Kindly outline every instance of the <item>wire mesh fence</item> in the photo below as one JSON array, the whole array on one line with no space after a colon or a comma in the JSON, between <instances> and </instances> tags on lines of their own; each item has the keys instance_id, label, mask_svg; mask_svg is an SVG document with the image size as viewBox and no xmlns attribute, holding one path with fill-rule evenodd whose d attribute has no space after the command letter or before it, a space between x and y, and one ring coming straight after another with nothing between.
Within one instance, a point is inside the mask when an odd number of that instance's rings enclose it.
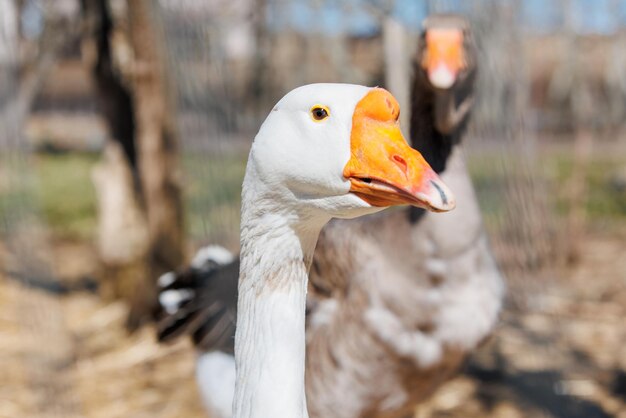
<instances>
[{"instance_id":1,"label":"wire mesh fence","mask_svg":"<svg viewBox=\"0 0 626 418\"><path fill-rule=\"evenodd\" d=\"M505 314L504 336L519 345L504 343L486 354L488 363L508 362L493 369L553 371L548 362L568 350L560 370L576 370L575 377L549 376L563 393L589 392L605 415L592 408L572 413L567 405L539 405L542 416L619 416L619 375L623 380L623 326L618 325L624 268L617 259L590 291L595 299L584 303L581 323L574 308L584 293L582 285L601 263L585 265L581 270L563 269L563 265L605 251L620 259L620 240L598 240L596 235L621 232L626 211L623 134L626 111L626 3L606 0L591 6L582 1L382 1L352 0L343 2L291 0L158 1L179 141L187 236L190 249L204 243L218 243L234 251L238 249L240 190L249 144L268 111L284 93L301 84L317 82L346 82L387 87L408 107L407 80L411 75L422 19L430 13L460 13L469 17L478 48L478 86L471 124L464 148L494 252L509 280L512 311ZM123 334L105 327L121 327L126 310L110 300L88 299L98 308L90 325L101 326L121 349L105 359L106 346L64 314L82 310L57 296L71 288L63 278L64 266L84 254L58 252L69 245L88 247L87 267L78 275L93 282L105 282L95 248L97 215L91 173L108 136L94 100L97 91L89 81L94 52L82 32L81 3L72 1L0 0L0 282L25 285L4 291L0 326L14 331L5 347L19 366L11 375L26 381L25 390L38 396L25 400L10 391L0 393L0 416L139 416L145 407L158 416L178 416L176 410L164 409L159 396L171 389L165 378L132 407L123 394L92 388L100 400L93 400L75 387L124 376L112 362L142 370L142 359L164 374L157 361L183 348L162 352L150 345L148 334L140 334L137 352ZM110 38L114 61L132 61L132 51L124 37L128 9L125 1L111 0L107 2L116 27ZM467 390L463 379L450 389L460 400L494 395L496 404L511 394ZM446 411L485 417L485 409L444 408L436 401L420 416L446 416ZM585 339L606 341L595 357ZM94 355L92 370L87 361L75 363L80 355ZM581 389L575 384L576 375L592 386ZM514 412L490 411L491 416L516 416ZM518 399L519 411L537 411ZM43 340L47 349L41 352L29 350ZM190 367L183 365L176 376L182 380ZM120 400L116 408L106 405L106 399ZM598 331L589 326L589 317L597 319ZM101 407L99 415L80 404ZM554 292L553 283L563 281L564 288ZM143 381L132 388L139 391L149 383ZM585 361L570 360L578 353ZM528 375L511 373L518 380ZM178 392L177 399L190 400Z\"/></svg>"},{"instance_id":2,"label":"wire mesh fence","mask_svg":"<svg viewBox=\"0 0 626 418\"><path fill-rule=\"evenodd\" d=\"M383 25L386 17L395 17L392 3L356 3L334 8L337 13L351 13L366 15L370 25L366 30L354 30L344 19L331 29L314 16L329 7L324 1L307 5L284 1L268 1L221 9L212 4L163 2L169 56L179 93L179 120L183 147L194 156L187 161L191 168L187 172L191 186L203 182L213 186L194 194L190 223L192 231L201 231L204 240L236 246L238 193L229 193L240 183L243 173L241 164L233 174L233 159L243 160L255 128L282 93L298 85L320 81L364 83L370 85L386 85ZM539 262L540 254L547 254L557 226L550 216L550 195L538 169L537 128L528 123L531 114L529 69L521 52L524 48L524 33L515 4L477 1L473 2L425 2L414 11L414 23L428 11L469 13L479 47L479 83L471 136L466 147L470 156L492 171L485 187L478 186L483 200L492 206L485 208L497 246L515 246L507 251L518 267ZM400 29L404 58L396 65L406 67L398 73L409 78L419 36L419 24L403 24ZM305 7L312 18L305 31L297 28L297 19L285 12L290 8ZM230 169L221 165L222 157L215 161L214 155L226 155ZM403 111L408 114L408 102Z\"/></svg>"}]
</instances>

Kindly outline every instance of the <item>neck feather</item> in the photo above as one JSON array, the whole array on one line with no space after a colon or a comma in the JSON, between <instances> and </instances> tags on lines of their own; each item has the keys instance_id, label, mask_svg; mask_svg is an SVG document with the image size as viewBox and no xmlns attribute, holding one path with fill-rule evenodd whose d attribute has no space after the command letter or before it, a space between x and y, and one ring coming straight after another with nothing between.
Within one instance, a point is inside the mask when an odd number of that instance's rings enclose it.
<instances>
[{"instance_id":1,"label":"neck feather","mask_svg":"<svg viewBox=\"0 0 626 418\"><path fill-rule=\"evenodd\" d=\"M466 105L471 105L475 75L475 70L471 70L452 90L442 91L436 90L430 86L423 71L416 67L412 90L412 99L410 132L411 146L419 151L437 173L442 175L451 162L451 157L455 149L460 142L466 130L469 118L469 109L462 113L461 119L451 118L456 121L447 132L442 132L437 126L437 120L449 120L449 112L454 112ZM410 221L415 224L426 214L425 210L419 208L411 207L408 212ZM457 149L457 158L462 158Z\"/></svg>"},{"instance_id":2,"label":"neck feather","mask_svg":"<svg viewBox=\"0 0 626 418\"><path fill-rule=\"evenodd\" d=\"M307 418L304 384L305 356L305 308L308 271L317 239L324 222L320 220L303 219L298 214L279 209L272 199L246 199L245 185L242 208L241 253L237 326L235 340L235 355L237 371L233 418L273 418L278 417Z\"/></svg>"},{"instance_id":3,"label":"neck feather","mask_svg":"<svg viewBox=\"0 0 626 418\"><path fill-rule=\"evenodd\" d=\"M468 123L469 111L461 111L462 117L458 119L450 116L464 107L464 103L471 104L475 74L474 69L449 90L435 90L428 82L424 73L416 67L416 74L413 82L410 135L412 147L418 150L438 174L445 170L447 161L453 150L454 146L459 143ZM446 133L437 127L437 120L447 120L454 121Z\"/></svg>"}]
</instances>

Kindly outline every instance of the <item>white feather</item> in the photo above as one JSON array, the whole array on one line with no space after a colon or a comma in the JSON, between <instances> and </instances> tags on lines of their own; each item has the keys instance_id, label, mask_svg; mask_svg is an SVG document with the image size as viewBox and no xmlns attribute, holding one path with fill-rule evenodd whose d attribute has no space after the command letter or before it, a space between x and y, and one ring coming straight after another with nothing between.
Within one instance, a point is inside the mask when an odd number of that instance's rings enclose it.
<instances>
[{"instance_id":1,"label":"white feather","mask_svg":"<svg viewBox=\"0 0 626 418\"><path fill-rule=\"evenodd\" d=\"M202 248L196 253L191 263L191 267L198 269L202 268L208 261L212 261L219 265L225 265L231 263L235 258L233 254L225 248L218 245L211 245Z\"/></svg>"},{"instance_id":2,"label":"white feather","mask_svg":"<svg viewBox=\"0 0 626 418\"><path fill-rule=\"evenodd\" d=\"M159 277L157 281L158 286L161 288L165 288L167 287L176 281L176 276L174 272L167 272Z\"/></svg>"},{"instance_id":3,"label":"white feather","mask_svg":"<svg viewBox=\"0 0 626 418\"><path fill-rule=\"evenodd\" d=\"M235 360L233 355L217 351L202 353L198 356L196 364L196 376L200 390L202 399L212 418L230 418L232 414L232 406L235 384Z\"/></svg>"},{"instance_id":4,"label":"white feather","mask_svg":"<svg viewBox=\"0 0 626 418\"><path fill-rule=\"evenodd\" d=\"M175 313L179 309L181 304L186 301L190 300L195 296L195 292L189 289L174 289L161 292L159 295L159 303L167 313L171 315Z\"/></svg>"}]
</instances>

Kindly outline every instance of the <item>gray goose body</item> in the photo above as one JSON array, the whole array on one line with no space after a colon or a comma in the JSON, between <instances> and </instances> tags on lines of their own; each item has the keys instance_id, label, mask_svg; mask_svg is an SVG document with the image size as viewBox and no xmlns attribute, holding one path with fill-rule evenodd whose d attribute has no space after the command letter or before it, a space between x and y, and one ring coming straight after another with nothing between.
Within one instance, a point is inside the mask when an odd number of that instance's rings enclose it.
<instances>
[{"instance_id":1,"label":"gray goose body","mask_svg":"<svg viewBox=\"0 0 626 418\"><path fill-rule=\"evenodd\" d=\"M350 221L336 220L327 225L320 236L310 272L307 317L306 392L310 416L345 418L410 416L416 404L428 396L457 371L463 361L491 332L497 320L504 291L503 281L490 252L478 205L459 144L466 124L471 105L475 66L470 57L468 68L452 88L444 91L432 88L420 68L422 48L418 54L413 90L411 141L457 195L457 210L443 214L431 214L418 209L400 209ZM236 313L237 260L220 267L209 255L205 264L164 282L162 293L186 291L160 325L160 340L169 340L181 334L191 334L201 353L198 364L198 377L205 402L215 416L228 417L228 395L215 390L228 384L231 379L228 358L232 350ZM427 27L466 25L457 18L444 16L426 22ZM218 371L225 376L214 376Z\"/></svg>"}]
</instances>

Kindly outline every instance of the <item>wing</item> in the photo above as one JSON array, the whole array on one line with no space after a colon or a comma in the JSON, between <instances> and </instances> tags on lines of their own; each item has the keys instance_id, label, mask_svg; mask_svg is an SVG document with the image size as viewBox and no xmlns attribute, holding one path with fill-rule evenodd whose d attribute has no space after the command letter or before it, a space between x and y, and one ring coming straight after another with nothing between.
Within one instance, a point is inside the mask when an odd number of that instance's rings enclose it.
<instances>
[{"instance_id":1,"label":"wing","mask_svg":"<svg viewBox=\"0 0 626 418\"><path fill-rule=\"evenodd\" d=\"M233 353L235 328L237 309L237 289L239 270L239 260L231 257L226 263L224 259L217 261L209 256L203 263L196 263L197 257L189 268L183 271L167 273L159 278L158 338L160 342L171 342L183 335L189 335L199 349L207 351L218 350L229 353Z\"/></svg>"}]
</instances>

